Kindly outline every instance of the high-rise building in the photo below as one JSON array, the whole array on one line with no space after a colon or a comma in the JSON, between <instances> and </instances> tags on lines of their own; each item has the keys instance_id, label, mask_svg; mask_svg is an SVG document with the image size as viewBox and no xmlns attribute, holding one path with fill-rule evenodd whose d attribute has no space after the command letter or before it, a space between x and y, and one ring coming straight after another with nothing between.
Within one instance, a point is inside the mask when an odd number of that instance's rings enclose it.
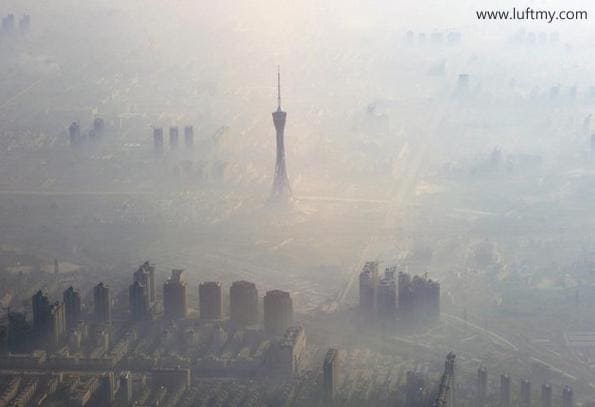
<instances>
[{"instance_id":1,"label":"high-rise building","mask_svg":"<svg viewBox=\"0 0 595 407\"><path fill-rule=\"evenodd\" d=\"M222 287L220 282L204 282L199 285L199 296L200 318L204 320L219 320L223 318L222 307Z\"/></svg>"},{"instance_id":2,"label":"high-rise building","mask_svg":"<svg viewBox=\"0 0 595 407\"><path fill-rule=\"evenodd\" d=\"M416 276L412 279L409 274L400 272L398 279L398 312L402 320L407 323L433 322L439 319L440 313L440 284L426 277Z\"/></svg>"},{"instance_id":3,"label":"high-rise building","mask_svg":"<svg viewBox=\"0 0 595 407\"><path fill-rule=\"evenodd\" d=\"M552 407L552 389L550 384L545 383L542 385L541 392L541 407Z\"/></svg>"},{"instance_id":4,"label":"high-rise building","mask_svg":"<svg viewBox=\"0 0 595 407\"><path fill-rule=\"evenodd\" d=\"M14 14L11 13L2 18L2 31L5 33L12 33L14 29L15 25L15 18Z\"/></svg>"},{"instance_id":5,"label":"high-rise building","mask_svg":"<svg viewBox=\"0 0 595 407\"><path fill-rule=\"evenodd\" d=\"M164 315L166 319L176 319L185 318L187 314L187 307L186 284L184 277L184 270L178 269L171 270L171 276L165 283L163 287L163 293Z\"/></svg>"},{"instance_id":6,"label":"high-rise building","mask_svg":"<svg viewBox=\"0 0 595 407\"><path fill-rule=\"evenodd\" d=\"M98 135L101 135L105 129L105 123L103 118L97 117L96 117L93 122L93 128L94 132Z\"/></svg>"},{"instance_id":7,"label":"high-rise building","mask_svg":"<svg viewBox=\"0 0 595 407\"><path fill-rule=\"evenodd\" d=\"M8 344L7 346L8 340L8 327L1 325L0 326L0 354L4 354L4 353L8 352Z\"/></svg>"},{"instance_id":8,"label":"high-rise building","mask_svg":"<svg viewBox=\"0 0 595 407\"><path fill-rule=\"evenodd\" d=\"M120 374L120 388L121 398L123 402L127 405L132 402L133 398L132 376L130 371L125 371Z\"/></svg>"},{"instance_id":9,"label":"high-rise building","mask_svg":"<svg viewBox=\"0 0 595 407\"><path fill-rule=\"evenodd\" d=\"M336 388L338 380L338 349L330 348L327 352L324 360L323 367L323 381L324 397L327 402L332 402L335 397Z\"/></svg>"},{"instance_id":10,"label":"high-rise building","mask_svg":"<svg viewBox=\"0 0 595 407\"><path fill-rule=\"evenodd\" d=\"M132 319L137 321L149 318L149 301L148 297L147 290L143 284L136 280L129 288L129 296L130 314Z\"/></svg>"},{"instance_id":11,"label":"high-rise building","mask_svg":"<svg viewBox=\"0 0 595 407\"><path fill-rule=\"evenodd\" d=\"M414 308L413 293L411 287L411 277L408 273L400 272L398 275L398 312L401 318L406 321L412 321L414 317Z\"/></svg>"},{"instance_id":12,"label":"high-rise building","mask_svg":"<svg viewBox=\"0 0 595 407\"><path fill-rule=\"evenodd\" d=\"M278 290L267 291L264 297L264 328L267 333L275 335L283 335L290 326L293 325L293 303L289 292Z\"/></svg>"},{"instance_id":13,"label":"high-rise building","mask_svg":"<svg viewBox=\"0 0 595 407\"><path fill-rule=\"evenodd\" d=\"M375 312L376 300L376 294L378 282L378 262L366 262L359 276L359 305L361 314L369 318L373 317Z\"/></svg>"},{"instance_id":14,"label":"high-rise building","mask_svg":"<svg viewBox=\"0 0 595 407\"><path fill-rule=\"evenodd\" d=\"M78 322L82 320L82 311L81 298L80 293L71 286L63 292L63 299L65 310L66 328L70 330L71 329L77 326Z\"/></svg>"},{"instance_id":15,"label":"high-rise building","mask_svg":"<svg viewBox=\"0 0 595 407\"><path fill-rule=\"evenodd\" d=\"M70 144L71 146L75 146L79 144L82 140L81 139L80 125L76 122L73 122L69 127L68 132L69 130L69 136Z\"/></svg>"},{"instance_id":16,"label":"high-rise building","mask_svg":"<svg viewBox=\"0 0 595 407\"><path fill-rule=\"evenodd\" d=\"M63 303L57 301L51 305L50 310L50 345L54 347L58 347L62 342L65 336L66 330L65 308Z\"/></svg>"},{"instance_id":17,"label":"high-rise building","mask_svg":"<svg viewBox=\"0 0 595 407\"><path fill-rule=\"evenodd\" d=\"M232 283L230 290L230 315L233 322L239 325L253 325L258 323L258 292L255 284L247 281L237 281Z\"/></svg>"},{"instance_id":18,"label":"high-rise building","mask_svg":"<svg viewBox=\"0 0 595 407\"><path fill-rule=\"evenodd\" d=\"M25 33L29 31L30 30L30 26L31 18L29 14L24 14L19 21L19 28L21 32L21 33Z\"/></svg>"},{"instance_id":19,"label":"high-rise building","mask_svg":"<svg viewBox=\"0 0 595 407\"><path fill-rule=\"evenodd\" d=\"M111 296L109 287L101 282L95 286L93 290L94 302L94 316L96 321L101 323L110 324L111 322Z\"/></svg>"},{"instance_id":20,"label":"high-rise building","mask_svg":"<svg viewBox=\"0 0 595 407\"><path fill-rule=\"evenodd\" d=\"M117 391L118 381L117 383L114 371L110 371L105 373L101 377L101 386L103 395L102 400L106 405L110 405L115 399L115 395Z\"/></svg>"},{"instance_id":21,"label":"high-rise building","mask_svg":"<svg viewBox=\"0 0 595 407\"><path fill-rule=\"evenodd\" d=\"M27 322L25 314L17 312L9 311L8 316L7 348L10 352L17 353L23 353L28 352L32 344L31 340L32 328L28 322Z\"/></svg>"},{"instance_id":22,"label":"high-rise building","mask_svg":"<svg viewBox=\"0 0 595 407\"><path fill-rule=\"evenodd\" d=\"M154 149L157 153L161 153L163 150L164 146L163 133L163 129L161 128L153 128L153 141Z\"/></svg>"},{"instance_id":23,"label":"high-rise building","mask_svg":"<svg viewBox=\"0 0 595 407\"><path fill-rule=\"evenodd\" d=\"M302 363L302 359L306 349L306 336L303 327L299 326L292 326L287 329L284 334L275 347L272 348L275 354L272 355L273 363L272 369L284 375L291 376L299 373Z\"/></svg>"},{"instance_id":24,"label":"high-rise building","mask_svg":"<svg viewBox=\"0 0 595 407\"><path fill-rule=\"evenodd\" d=\"M531 405L531 384L529 380L527 379L521 379L520 403L520 407L530 407Z\"/></svg>"},{"instance_id":25,"label":"high-rise building","mask_svg":"<svg viewBox=\"0 0 595 407\"><path fill-rule=\"evenodd\" d=\"M562 401L562 407L572 407L574 406L573 397L573 392L572 388L568 386L564 386L563 390Z\"/></svg>"},{"instance_id":26,"label":"high-rise building","mask_svg":"<svg viewBox=\"0 0 595 407\"><path fill-rule=\"evenodd\" d=\"M40 289L32 298L33 322L33 329L38 339L42 339L46 337L49 333L50 327L50 307L51 307L49 299Z\"/></svg>"},{"instance_id":27,"label":"high-rise building","mask_svg":"<svg viewBox=\"0 0 595 407\"><path fill-rule=\"evenodd\" d=\"M487 398L487 369L482 365L477 372L477 407L482 407L485 405Z\"/></svg>"},{"instance_id":28,"label":"high-rise building","mask_svg":"<svg viewBox=\"0 0 595 407\"><path fill-rule=\"evenodd\" d=\"M78 329L74 328L69 330L67 338L68 347L69 347L71 351L75 351L75 352L80 350L82 341L82 334Z\"/></svg>"},{"instance_id":29,"label":"high-rise building","mask_svg":"<svg viewBox=\"0 0 595 407\"><path fill-rule=\"evenodd\" d=\"M500 378L500 407L510 407L511 403L511 390L510 377L506 374L502 374Z\"/></svg>"},{"instance_id":30,"label":"high-rise building","mask_svg":"<svg viewBox=\"0 0 595 407\"><path fill-rule=\"evenodd\" d=\"M177 126L173 126L169 128L169 136L170 150L174 150L178 148L179 140L179 130Z\"/></svg>"},{"instance_id":31,"label":"high-rise building","mask_svg":"<svg viewBox=\"0 0 595 407\"><path fill-rule=\"evenodd\" d=\"M436 281L429 279L427 285L428 283L428 317L430 321L434 321L439 320L440 316L440 284Z\"/></svg>"},{"instance_id":32,"label":"high-rise building","mask_svg":"<svg viewBox=\"0 0 595 407\"><path fill-rule=\"evenodd\" d=\"M184 128L184 132L185 146L187 149L192 149L194 144L194 137L193 126L187 126Z\"/></svg>"},{"instance_id":33,"label":"high-rise building","mask_svg":"<svg viewBox=\"0 0 595 407\"><path fill-rule=\"evenodd\" d=\"M137 281L143 285L147 291L147 297L150 305L154 302L156 297L155 286L155 267L147 261L140 266L133 276L133 281Z\"/></svg>"},{"instance_id":34,"label":"high-rise building","mask_svg":"<svg viewBox=\"0 0 595 407\"><path fill-rule=\"evenodd\" d=\"M147 290L147 296L148 294L148 288L150 285L150 278L147 270L141 266L133 273L133 282L138 282L144 286Z\"/></svg>"},{"instance_id":35,"label":"high-rise building","mask_svg":"<svg viewBox=\"0 0 595 407\"><path fill-rule=\"evenodd\" d=\"M54 347L59 345L64 336L66 328L65 313L64 304L57 302L51 304L47 296L42 291L38 291L32 298L33 316L33 327L36 338L40 343L47 344Z\"/></svg>"},{"instance_id":36,"label":"high-rise building","mask_svg":"<svg viewBox=\"0 0 595 407\"><path fill-rule=\"evenodd\" d=\"M291 190L287 175L284 142L284 131L287 113L281 110L281 104L280 71L278 71L277 79L278 79L277 87L278 93L278 106L276 111L272 113L276 134L276 159L274 177L271 198L277 200L285 200L291 198Z\"/></svg>"},{"instance_id":37,"label":"high-rise building","mask_svg":"<svg viewBox=\"0 0 595 407\"><path fill-rule=\"evenodd\" d=\"M149 299L150 303L152 303L156 301L156 294L155 273L155 267L154 265L149 263L149 261L146 261L142 266L149 274L150 285L149 290Z\"/></svg>"},{"instance_id":38,"label":"high-rise building","mask_svg":"<svg viewBox=\"0 0 595 407\"><path fill-rule=\"evenodd\" d=\"M385 273L385 277L381 279L377 287L377 297L376 299L377 313L381 321L390 323L394 321L396 317L397 297L397 288L394 272L392 269L388 269Z\"/></svg>"}]
</instances>

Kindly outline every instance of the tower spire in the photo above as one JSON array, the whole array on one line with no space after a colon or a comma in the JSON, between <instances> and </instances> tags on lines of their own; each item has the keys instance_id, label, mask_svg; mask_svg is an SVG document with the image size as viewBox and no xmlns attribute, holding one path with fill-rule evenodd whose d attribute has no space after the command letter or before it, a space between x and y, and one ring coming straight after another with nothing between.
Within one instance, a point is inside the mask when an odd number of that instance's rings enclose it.
<instances>
[{"instance_id":1,"label":"tower spire","mask_svg":"<svg viewBox=\"0 0 595 407\"><path fill-rule=\"evenodd\" d=\"M291 191L287 175L285 159L284 136L284 131L287 113L281 110L281 97L280 74L280 69L278 65L277 79L278 95L278 105L277 110L272 113L276 134L276 160L272 194L272 198L285 200L291 196Z\"/></svg>"},{"instance_id":2,"label":"tower spire","mask_svg":"<svg viewBox=\"0 0 595 407\"><path fill-rule=\"evenodd\" d=\"M278 73L277 77L278 81L278 111L281 111L281 94L280 77L280 67L278 64Z\"/></svg>"}]
</instances>

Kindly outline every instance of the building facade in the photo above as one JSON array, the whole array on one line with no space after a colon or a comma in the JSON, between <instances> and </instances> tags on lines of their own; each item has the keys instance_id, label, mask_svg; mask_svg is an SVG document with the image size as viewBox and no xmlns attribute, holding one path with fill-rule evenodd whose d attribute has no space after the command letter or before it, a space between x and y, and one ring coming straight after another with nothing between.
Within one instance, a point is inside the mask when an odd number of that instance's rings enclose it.
<instances>
[{"instance_id":1,"label":"building facade","mask_svg":"<svg viewBox=\"0 0 595 407\"><path fill-rule=\"evenodd\" d=\"M204 282L199 285L199 296L200 318L204 320L219 320L223 318L222 290L222 286L220 282Z\"/></svg>"},{"instance_id":2,"label":"building facade","mask_svg":"<svg viewBox=\"0 0 595 407\"><path fill-rule=\"evenodd\" d=\"M293 325L293 303L289 292L278 290L271 290L266 293L264 297L264 328L267 333L280 336L284 334L289 327Z\"/></svg>"},{"instance_id":3,"label":"building facade","mask_svg":"<svg viewBox=\"0 0 595 407\"><path fill-rule=\"evenodd\" d=\"M258 291L255 284L247 281L235 281L230 288L230 316L233 323L243 326L258 324Z\"/></svg>"},{"instance_id":4,"label":"building facade","mask_svg":"<svg viewBox=\"0 0 595 407\"><path fill-rule=\"evenodd\" d=\"M94 306L94 317L96 322L107 324L111 324L111 297L110 288L101 282L95 286L93 290Z\"/></svg>"},{"instance_id":5,"label":"building facade","mask_svg":"<svg viewBox=\"0 0 595 407\"><path fill-rule=\"evenodd\" d=\"M185 318L187 314L187 306L186 283L184 277L184 270L177 269L172 270L170 278L165 283L163 287L163 293L164 315L165 319L176 319Z\"/></svg>"}]
</instances>

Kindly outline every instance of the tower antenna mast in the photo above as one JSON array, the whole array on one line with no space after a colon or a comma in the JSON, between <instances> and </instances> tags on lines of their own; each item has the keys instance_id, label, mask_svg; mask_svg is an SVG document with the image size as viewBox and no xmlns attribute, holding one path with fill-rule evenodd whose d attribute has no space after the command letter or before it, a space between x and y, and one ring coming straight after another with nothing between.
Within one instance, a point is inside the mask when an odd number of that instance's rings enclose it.
<instances>
[{"instance_id":1,"label":"tower antenna mast","mask_svg":"<svg viewBox=\"0 0 595 407\"><path fill-rule=\"evenodd\" d=\"M281 94L280 77L280 66L278 65L278 102L278 111L282 110L281 109Z\"/></svg>"}]
</instances>

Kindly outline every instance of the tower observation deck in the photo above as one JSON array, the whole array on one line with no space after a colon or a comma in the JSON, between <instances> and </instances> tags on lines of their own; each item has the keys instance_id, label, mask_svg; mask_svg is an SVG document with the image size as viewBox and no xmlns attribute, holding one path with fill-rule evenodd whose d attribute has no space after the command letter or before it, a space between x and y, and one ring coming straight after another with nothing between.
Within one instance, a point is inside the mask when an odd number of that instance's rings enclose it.
<instances>
[{"instance_id":1,"label":"tower observation deck","mask_svg":"<svg viewBox=\"0 0 595 407\"><path fill-rule=\"evenodd\" d=\"M287 113L281 109L281 98L280 75L279 68L277 77L278 81L277 85L278 95L278 105L277 110L272 113L273 121L276 132L276 159L271 196L271 200L288 200L292 196L287 174L285 157L284 138L284 131Z\"/></svg>"}]
</instances>

